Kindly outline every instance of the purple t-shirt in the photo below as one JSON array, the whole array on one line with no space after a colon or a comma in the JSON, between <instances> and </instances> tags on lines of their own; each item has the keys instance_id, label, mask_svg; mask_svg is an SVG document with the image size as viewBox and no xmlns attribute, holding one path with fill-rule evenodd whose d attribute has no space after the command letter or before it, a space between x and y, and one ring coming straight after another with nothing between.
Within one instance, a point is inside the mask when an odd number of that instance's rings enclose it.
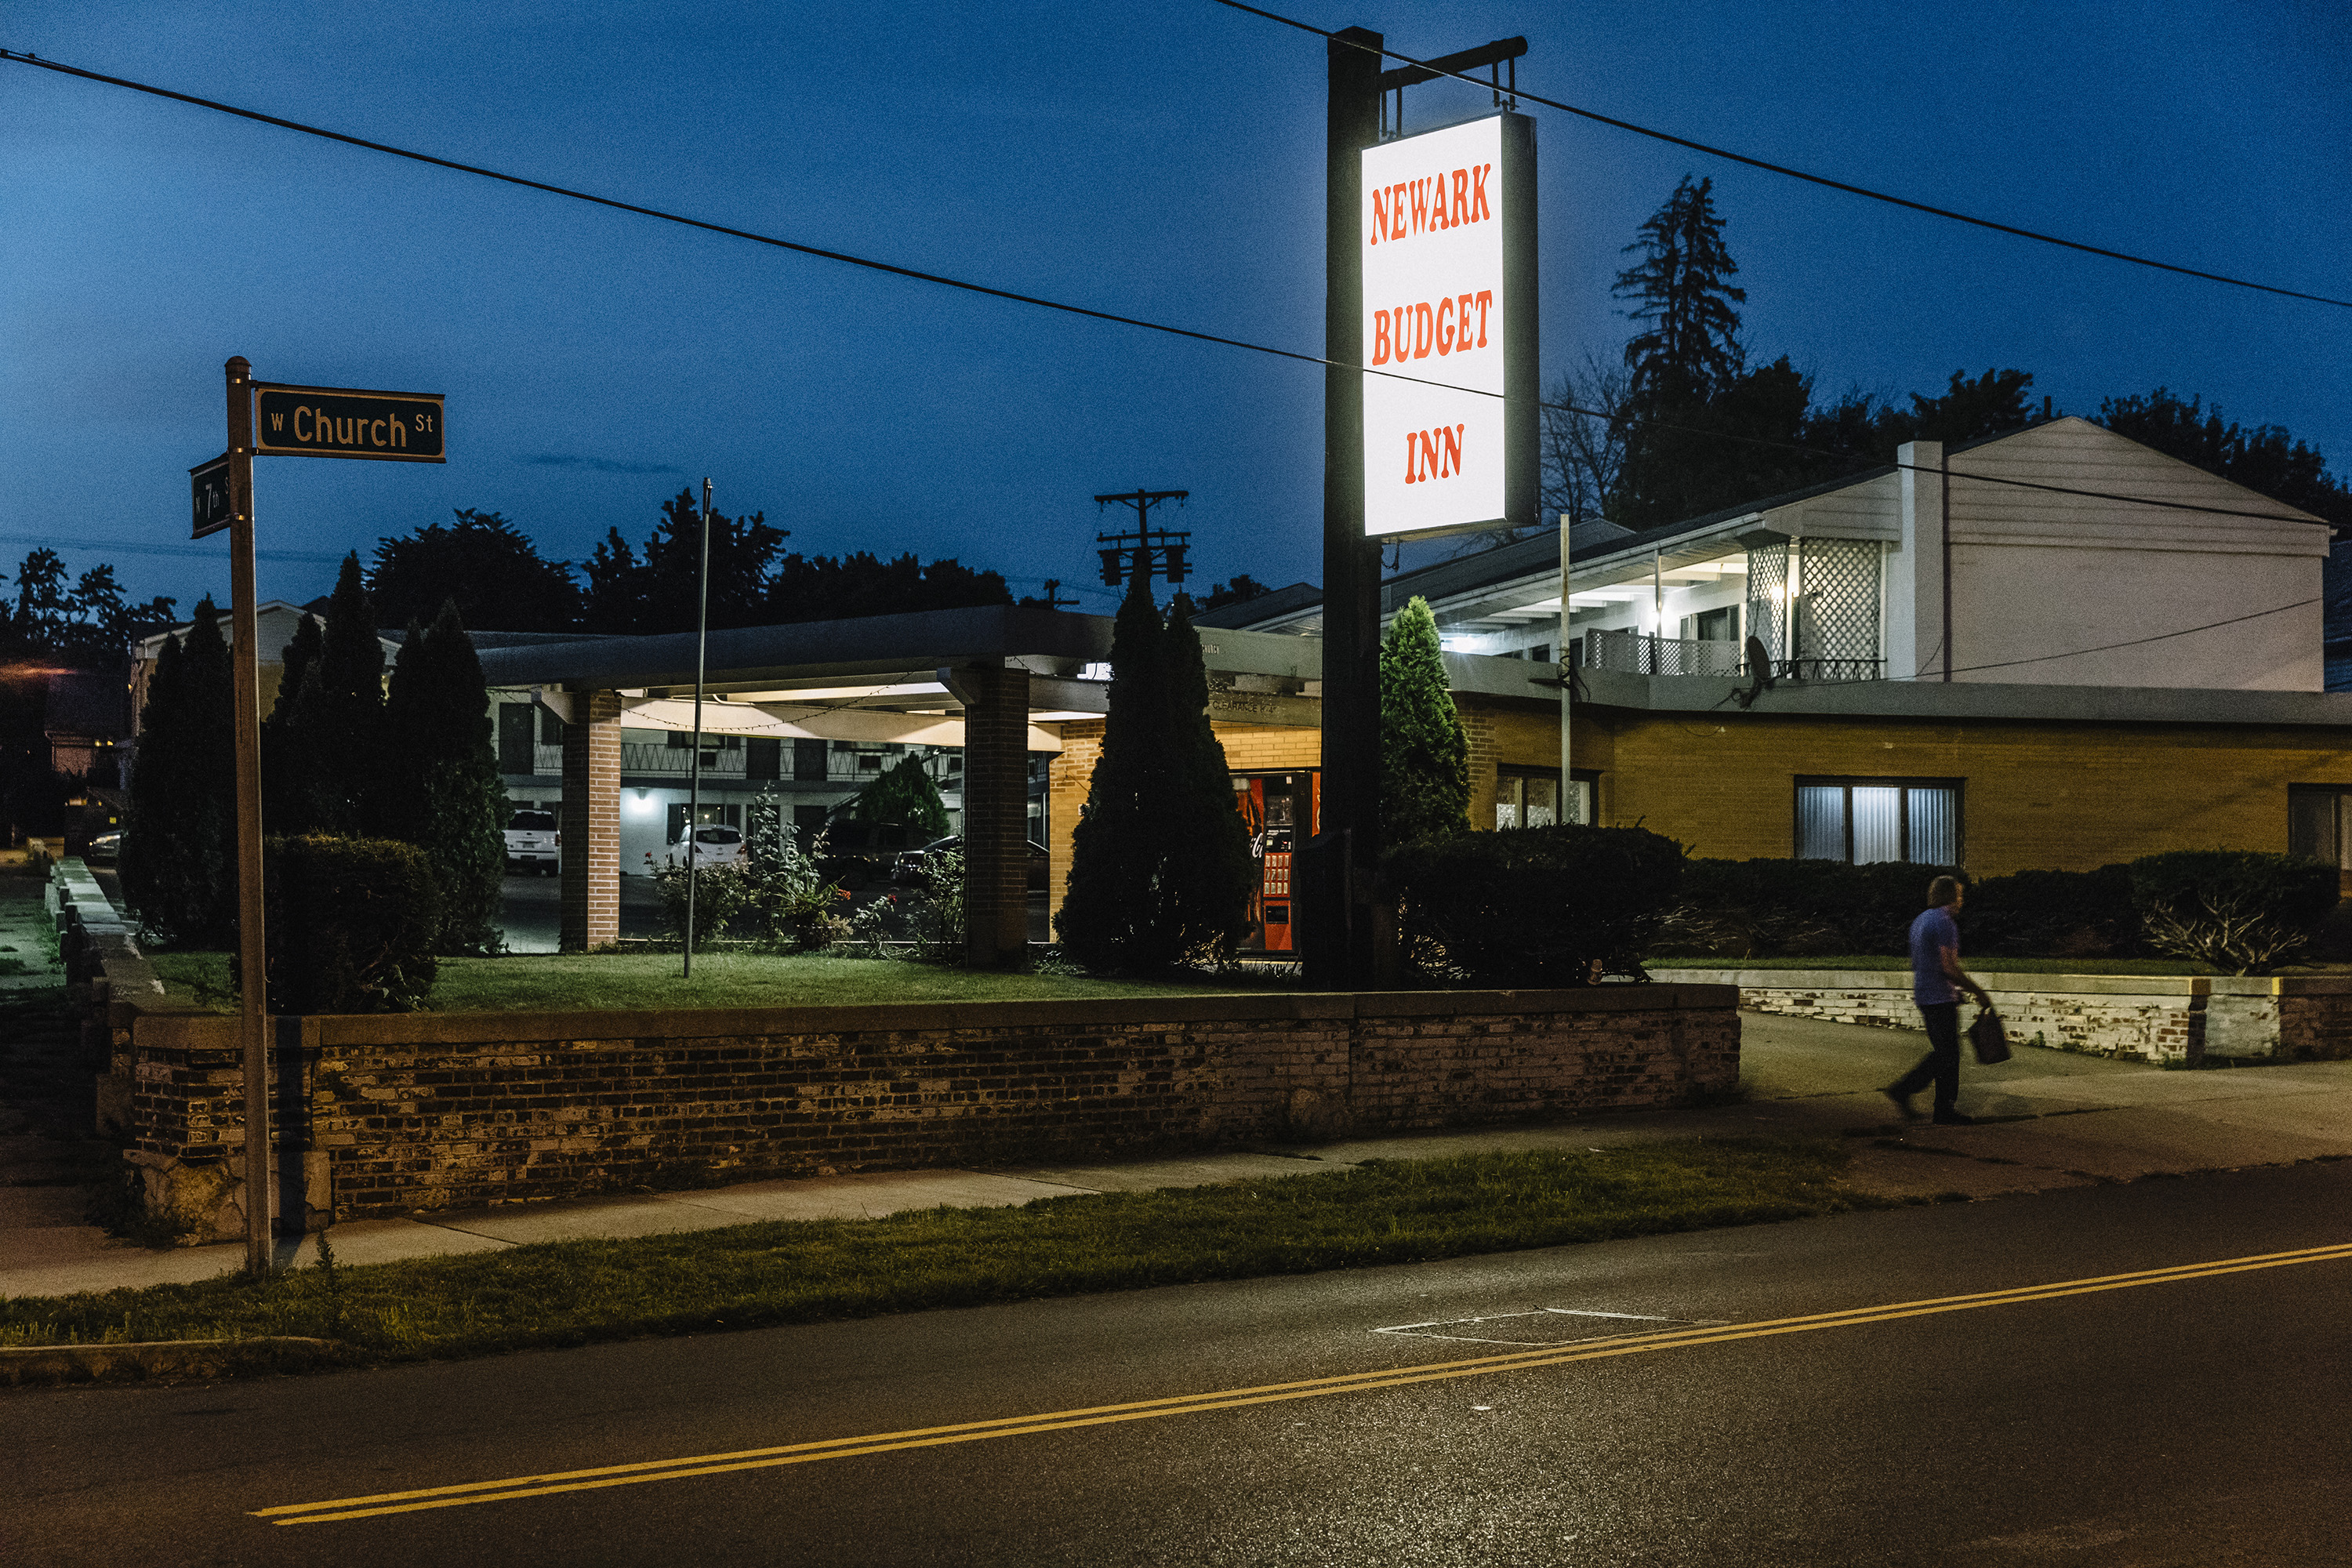
<instances>
[{"instance_id":1,"label":"purple t-shirt","mask_svg":"<svg viewBox=\"0 0 2352 1568\"><path fill-rule=\"evenodd\" d=\"M1958 1003L1958 990L1943 971L1941 951L1948 948L1958 953L1958 928L1947 907L1934 907L1923 911L1910 926L1909 941L1914 983L1915 1002L1921 1006Z\"/></svg>"}]
</instances>

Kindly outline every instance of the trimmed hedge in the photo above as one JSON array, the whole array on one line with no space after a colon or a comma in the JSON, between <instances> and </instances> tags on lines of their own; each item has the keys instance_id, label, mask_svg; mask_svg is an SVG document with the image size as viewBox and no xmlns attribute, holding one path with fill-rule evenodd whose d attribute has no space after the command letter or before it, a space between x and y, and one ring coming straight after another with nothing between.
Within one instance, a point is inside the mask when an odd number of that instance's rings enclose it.
<instances>
[{"instance_id":1,"label":"trimmed hedge","mask_svg":"<svg viewBox=\"0 0 2352 1568\"><path fill-rule=\"evenodd\" d=\"M1683 879L1683 901L1667 921L1656 951L1733 957L1904 953L1910 922L1925 906L1927 883L1938 874L1960 875L1968 891L1959 917L1964 953L1973 957L2130 957L2159 952L2199 958L2232 973L2263 973L2300 954L2336 904L2337 872L2324 863L2266 852L2216 850L2169 852L2084 872L2036 868L1972 882L1958 870L1894 862L1860 866L1817 860L1693 860Z\"/></svg>"},{"instance_id":2,"label":"trimmed hedge","mask_svg":"<svg viewBox=\"0 0 2352 1568\"><path fill-rule=\"evenodd\" d=\"M440 892L424 852L404 842L316 835L268 838L265 847L265 889L270 1008L283 1014L333 1014L413 1010L425 1004L438 969L432 951L440 922Z\"/></svg>"},{"instance_id":3,"label":"trimmed hedge","mask_svg":"<svg viewBox=\"0 0 2352 1568\"><path fill-rule=\"evenodd\" d=\"M2030 957L2126 957L2141 955L2146 950L2141 931L2141 908L2135 900L2132 868L2117 864L2085 872L2034 868L1969 884L1960 917L1966 951L1976 955Z\"/></svg>"},{"instance_id":4,"label":"trimmed hedge","mask_svg":"<svg viewBox=\"0 0 2352 1568\"><path fill-rule=\"evenodd\" d=\"M1498 986L1565 986L1590 984L1596 962L1608 971L1643 977L1639 956L1653 943L1676 898L1685 867L1680 845L1643 828L1559 826L1470 832L1401 846L1384 858L1384 884L1399 907L1399 933L1406 959L1427 976Z\"/></svg>"},{"instance_id":5,"label":"trimmed hedge","mask_svg":"<svg viewBox=\"0 0 2352 1568\"><path fill-rule=\"evenodd\" d=\"M1682 880L1682 902L1663 935L1674 951L1727 956L1797 956L1843 954L1899 954L1907 951L1907 928L1925 905L1926 891L1934 876L1959 873L1954 868L1891 862L1860 865L1818 859L1694 859Z\"/></svg>"}]
</instances>

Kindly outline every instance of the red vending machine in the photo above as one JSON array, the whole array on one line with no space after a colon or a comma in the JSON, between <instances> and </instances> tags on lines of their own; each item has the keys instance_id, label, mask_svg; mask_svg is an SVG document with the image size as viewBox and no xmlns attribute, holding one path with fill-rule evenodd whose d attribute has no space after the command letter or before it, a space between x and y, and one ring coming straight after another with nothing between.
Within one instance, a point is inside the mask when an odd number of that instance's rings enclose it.
<instances>
[{"instance_id":1,"label":"red vending machine","mask_svg":"<svg viewBox=\"0 0 2352 1568\"><path fill-rule=\"evenodd\" d=\"M1318 829L1319 814L1319 772L1310 771L1232 775L1236 805L1250 831L1253 856L1258 867L1258 884L1248 912L1252 930L1244 943L1244 951L1286 954L1296 950L1292 891L1293 854Z\"/></svg>"}]
</instances>

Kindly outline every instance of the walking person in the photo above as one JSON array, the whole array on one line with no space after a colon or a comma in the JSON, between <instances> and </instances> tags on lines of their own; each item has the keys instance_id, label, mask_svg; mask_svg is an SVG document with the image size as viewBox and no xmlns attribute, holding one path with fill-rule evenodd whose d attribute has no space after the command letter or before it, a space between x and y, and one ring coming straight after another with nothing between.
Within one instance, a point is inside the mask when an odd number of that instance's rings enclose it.
<instances>
[{"instance_id":1,"label":"walking person","mask_svg":"<svg viewBox=\"0 0 2352 1568\"><path fill-rule=\"evenodd\" d=\"M1975 1120L1957 1110L1959 1065L1958 995L1965 991L1981 1006L1990 1007L1990 995L1958 964L1958 931L1953 917L1964 904L1964 889L1955 878L1940 875L1929 884L1928 907L1913 921L1909 933L1915 998L1930 1041L1930 1051L1912 1070L1883 1091L1908 1122L1921 1119L1912 1098L1932 1082L1935 1091L1932 1121L1937 1124L1965 1125Z\"/></svg>"}]
</instances>

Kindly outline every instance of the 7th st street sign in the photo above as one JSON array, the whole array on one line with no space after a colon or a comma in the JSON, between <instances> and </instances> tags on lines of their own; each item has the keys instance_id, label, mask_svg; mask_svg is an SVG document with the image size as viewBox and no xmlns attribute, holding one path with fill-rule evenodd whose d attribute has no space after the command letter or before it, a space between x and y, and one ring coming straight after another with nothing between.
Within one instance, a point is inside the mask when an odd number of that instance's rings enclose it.
<instances>
[{"instance_id":1,"label":"7th st street sign","mask_svg":"<svg viewBox=\"0 0 2352 1568\"><path fill-rule=\"evenodd\" d=\"M444 463L443 395L257 384L256 456L289 455Z\"/></svg>"},{"instance_id":2,"label":"7th st street sign","mask_svg":"<svg viewBox=\"0 0 2352 1568\"><path fill-rule=\"evenodd\" d=\"M200 539L231 526L234 513L230 490L230 455L225 454L190 470L192 510L192 539Z\"/></svg>"}]
</instances>

